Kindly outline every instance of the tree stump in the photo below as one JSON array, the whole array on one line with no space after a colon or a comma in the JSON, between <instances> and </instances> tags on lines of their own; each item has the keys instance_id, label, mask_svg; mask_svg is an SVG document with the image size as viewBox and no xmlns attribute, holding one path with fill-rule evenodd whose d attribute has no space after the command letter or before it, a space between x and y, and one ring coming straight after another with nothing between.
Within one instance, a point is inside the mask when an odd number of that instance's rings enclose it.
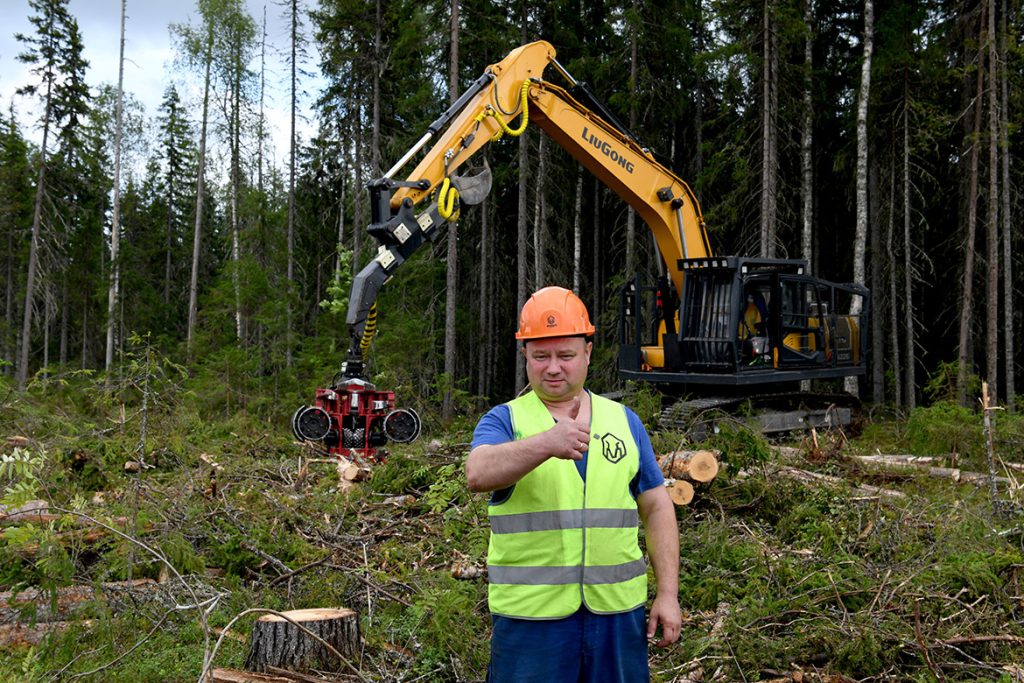
<instances>
[{"instance_id":1,"label":"tree stump","mask_svg":"<svg viewBox=\"0 0 1024 683\"><path fill-rule=\"evenodd\" d=\"M345 668L343 662L326 647L290 622L274 614L269 614L261 617L254 623L249 652L245 664L246 669L262 672L267 671L267 666L296 671L306 671L313 669L328 671L337 671ZM318 636L347 658L355 656L359 648L359 634L357 613L350 609L317 608L282 612L289 618Z\"/></svg>"},{"instance_id":2,"label":"tree stump","mask_svg":"<svg viewBox=\"0 0 1024 683\"><path fill-rule=\"evenodd\" d=\"M679 451L667 454L659 458L659 465L666 477L704 483L713 480L717 475L719 468L716 452L707 450L699 450L695 451Z\"/></svg>"}]
</instances>

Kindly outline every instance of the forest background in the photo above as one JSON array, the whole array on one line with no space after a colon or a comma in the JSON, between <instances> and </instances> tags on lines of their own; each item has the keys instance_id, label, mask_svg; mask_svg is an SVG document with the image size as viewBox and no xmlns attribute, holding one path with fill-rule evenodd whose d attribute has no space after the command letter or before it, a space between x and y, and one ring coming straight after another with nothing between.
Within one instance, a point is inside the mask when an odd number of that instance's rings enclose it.
<instances>
[{"instance_id":1,"label":"forest background","mask_svg":"<svg viewBox=\"0 0 1024 683\"><path fill-rule=\"evenodd\" d=\"M987 378L993 394L1013 406L1020 320L1015 218L1020 212L1020 105L1024 97L1019 3L537 3L284 3L291 44L267 45L265 28L236 1L200 1L198 23L170 26L178 56L174 66L198 85L184 94L171 84L157 112L148 112L129 96L120 108L117 84L86 84L81 36L63 1L30 2L36 32L19 38L34 76L3 109L0 239L4 245L0 355L22 390L30 378L78 370L116 371L134 332L192 368L231 368L230 384L242 396L330 377L348 340L342 317L348 277L369 259L367 182L401 156L462 87L517 45L543 36L575 77L591 85L648 146L696 189L716 253L807 258L814 273L835 281L863 281L873 291L873 372L865 396L913 408L929 375L956 362L959 397L964 398L970 373ZM661 268L653 241L625 205L534 129L519 141L489 147L496 188L482 207L464 213L451 244L439 243L385 288L373 371L390 386L425 402L440 395L450 416L453 391L499 401L517 386L511 334L522 295L542 284L577 285L599 324L599 348L615 344L616 286L638 271L650 281ZM267 50L283 51L291 68L284 84L293 113L289 149L276 151L269 138L265 103ZM315 101L314 137L299 140L294 114L301 97ZM35 135L27 137L15 108L22 97L36 97ZM602 390L615 382L611 349L595 379ZM122 148L145 151L142 163L121 164ZM321 87L305 94L304 79Z\"/></svg>"},{"instance_id":2,"label":"forest background","mask_svg":"<svg viewBox=\"0 0 1024 683\"><path fill-rule=\"evenodd\" d=\"M37 494L79 511L96 491L119 491L109 514L129 514L135 539L152 532L156 562L131 542L68 550L58 528L5 535L2 585L13 588L160 574L161 566L226 571L211 619L221 625L246 605L352 602L366 590L367 632L385 681L401 669L449 681L480 678L484 622L479 589L419 569L454 546L471 562L482 561L484 503L463 490L458 463L478 411L511 396L521 382L512 335L524 293L549 282L578 288L599 324L592 387L615 391L617 288L636 272L650 281L659 271L656 246L629 210L536 129L488 148L495 189L483 205L465 209L455 231L403 267L383 289L370 376L423 416L427 434L442 441L388 462L364 493L339 501L336 477L286 469L297 448L288 441L288 417L337 371L349 342L343 319L350 277L372 256L366 183L392 164L467 84L518 44L546 38L570 73L590 86L698 194L716 253L807 258L814 274L834 281L862 281L872 289L872 370L861 389L880 425L871 446L950 454L957 463L982 467L981 417L972 411L983 378L996 401L1013 410L1020 324L1021 106L1024 102L1024 20L1018 0L967 2L717 2L432 2L328 0L274 5L290 26L288 45L269 45L264 25L237 0L199 0L197 22L171 27L180 75L199 87L169 87L157 111L147 111L113 83L87 83L81 34L65 0L30 0L31 31L18 39L34 76L0 111L0 233L4 317L0 322L2 425L31 442L3 456L4 504ZM1019 626L1020 526L993 522L991 500L944 490L924 506L867 509L848 491L776 488L755 476L753 485L728 479L684 525L683 593L697 616L688 628L737 621L727 645L691 638L662 664L668 681L694 658L722 659L729 681L804 661L867 678L1013 676ZM122 680L186 680L197 672L199 630L178 620L162 642L159 611L84 638L94 649L81 661L74 630L52 650L0 662L28 679L110 663L115 643L151 626L165 653L128 666ZM265 109L267 50L285 52L292 119L287 150L274 149ZM766 443L737 432L721 443L730 472L769 458ZM946 641L991 628L1012 631L966 664ZM197 480L202 454L230 458L235 474L221 477L221 499ZM423 525L424 538L400 537L380 496L419 496L399 522ZM813 612L834 597L821 631L776 622L780 614ZM300 140L296 118L305 85L315 83L313 136ZM786 597L735 617L729 609L765 587ZM892 606L924 595L956 596L920 613ZM317 565L283 598L278 579L311 562ZM650 421L657 397L631 386L633 405ZM334 580L321 574L333 566L351 573L362 557L362 579ZM144 478L124 480L124 459L143 463ZM33 98L39 119L23 121L21 98ZM792 599L781 587L808 585L815 590ZM659 447L671 448L678 435L656 435ZM979 597L991 613L962 607ZM228 662L242 658L238 646L226 647ZM144 161L124 164L128 148Z\"/></svg>"}]
</instances>

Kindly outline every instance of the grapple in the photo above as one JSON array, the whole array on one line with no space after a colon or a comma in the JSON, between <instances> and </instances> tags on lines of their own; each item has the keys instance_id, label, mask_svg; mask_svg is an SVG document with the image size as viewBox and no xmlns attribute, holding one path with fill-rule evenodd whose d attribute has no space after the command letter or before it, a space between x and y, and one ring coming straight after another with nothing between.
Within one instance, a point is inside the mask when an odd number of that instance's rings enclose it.
<instances>
[{"instance_id":1,"label":"grapple","mask_svg":"<svg viewBox=\"0 0 1024 683\"><path fill-rule=\"evenodd\" d=\"M300 440L321 443L328 454L359 462L382 462L386 453L382 449L388 442L407 443L416 439L420 433L421 424L417 413L409 408L396 408L394 391L378 391L374 385L363 379L343 377L333 388L316 390L314 406L300 406L293 415L291 424L294 435Z\"/></svg>"}]
</instances>

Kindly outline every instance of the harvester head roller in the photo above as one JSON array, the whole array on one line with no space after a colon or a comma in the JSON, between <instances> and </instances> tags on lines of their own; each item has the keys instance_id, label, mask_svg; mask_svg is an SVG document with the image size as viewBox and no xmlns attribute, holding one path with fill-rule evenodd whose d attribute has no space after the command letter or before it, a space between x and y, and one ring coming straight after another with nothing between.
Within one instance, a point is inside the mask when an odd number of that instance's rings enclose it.
<instances>
[{"instance_id":1,"label":"harvester head roller","mask_svg":"<svg viewBox=\"0 0 1024 683\"><path fill-rule=\"evenodd\" d=\"M325 438L331 430L331 419L327 412L319 407L302 406L293 414L292 425L293 432L298 439L309 441L319 441Z\"/></svg>"},{"instance_id":2,"label":"harvester head roller","mask_svg":"<svg viewBox=\"0 0 1024 683\"><path fill-rule=\"evenodd\" d=\"M385 435L392 441L399 443L408 443L416 439L420 435L421 422L416 412L410 408L395 409L385 417L383 427Z\"/></svg>"}]
</instances>

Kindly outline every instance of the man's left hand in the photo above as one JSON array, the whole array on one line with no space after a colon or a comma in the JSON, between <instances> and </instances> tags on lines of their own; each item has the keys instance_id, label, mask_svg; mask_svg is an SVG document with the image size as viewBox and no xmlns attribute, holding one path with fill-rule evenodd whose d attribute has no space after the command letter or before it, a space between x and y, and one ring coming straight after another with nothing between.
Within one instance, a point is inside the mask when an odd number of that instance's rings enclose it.
<instances>
[{"instance_id":1,"label":"man's left hand","mask_svg":"<svg viewBox=\"0 0 1024 683\"><path fill-rule=\"evenodd\" d=\"M649 640L654 638L657 629L660 624L662 637L656 644L658 648L664 648L678 640L681 628L681 612L678 601L674 596L657 596L652 605L647 627L647 636Z\"/></svg>"}]
</instances>

